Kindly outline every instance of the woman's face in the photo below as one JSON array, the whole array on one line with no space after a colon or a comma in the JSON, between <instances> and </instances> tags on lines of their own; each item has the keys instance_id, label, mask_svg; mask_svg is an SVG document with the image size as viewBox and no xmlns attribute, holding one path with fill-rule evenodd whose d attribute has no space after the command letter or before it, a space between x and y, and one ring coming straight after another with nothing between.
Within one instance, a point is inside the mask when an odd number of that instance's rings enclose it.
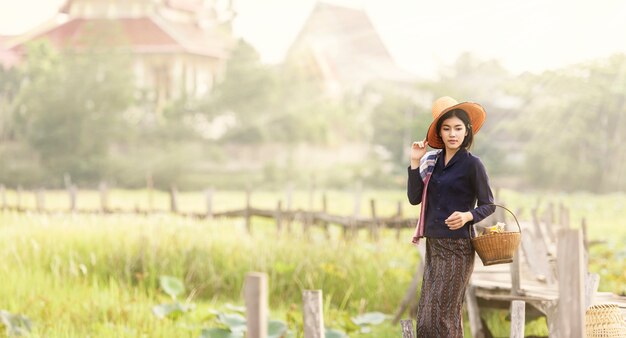
<instances>
[{"instance_id":1,"label":"woman's face","mask_svg":"<svg viewBox=\"0 0 626 338\"><path fill-rule=\"evenodd\" d=\"M467 134L467 130L462 120L455 116L451 116L453 117L448 118L442 122L440 133L442 139L445 145L446 149L454 150L458 150L461 146Z\"/></svg>"}]
</instances>

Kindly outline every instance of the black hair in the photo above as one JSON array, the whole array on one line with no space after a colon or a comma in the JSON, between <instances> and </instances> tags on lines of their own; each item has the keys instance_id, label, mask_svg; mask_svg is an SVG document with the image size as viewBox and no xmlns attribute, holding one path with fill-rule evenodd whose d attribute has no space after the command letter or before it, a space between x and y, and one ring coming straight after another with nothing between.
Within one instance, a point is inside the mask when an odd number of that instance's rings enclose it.
<instances>
[{"instance_id":1,"label":"black hair","mask_svg":"<svg viewBox=\"0 0 626 338\"><path fill-rule=\"evenodd\" d=\"M436 129L437 136L441 141L441 136L440 132L443 121L447 119L452 117L456 117L460 119L464 123L467 133L461 146L463 148L468 149L472 146L473 142L473 129L468 114L464 110L460 109L454 109L447 112L439 118L437 122Z\"/></svg>"}]
</instances>

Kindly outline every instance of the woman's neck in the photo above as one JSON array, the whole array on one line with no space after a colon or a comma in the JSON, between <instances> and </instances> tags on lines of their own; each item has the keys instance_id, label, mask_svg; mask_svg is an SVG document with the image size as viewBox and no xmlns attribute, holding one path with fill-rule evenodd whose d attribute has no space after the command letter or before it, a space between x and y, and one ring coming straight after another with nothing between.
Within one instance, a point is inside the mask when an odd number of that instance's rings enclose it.
<instances>
[{"instance_id":1,"label":"woman's neck","mask_svg":"<svg viewBox=\"0 0 626 338\"><path fill-rule=\"evenodd\" d=\"M446 166L447 164L457 152L461 149L460 147L455 149L447 148L446 146L445 153L445 162Z\"/></svg>"}]
</instances>

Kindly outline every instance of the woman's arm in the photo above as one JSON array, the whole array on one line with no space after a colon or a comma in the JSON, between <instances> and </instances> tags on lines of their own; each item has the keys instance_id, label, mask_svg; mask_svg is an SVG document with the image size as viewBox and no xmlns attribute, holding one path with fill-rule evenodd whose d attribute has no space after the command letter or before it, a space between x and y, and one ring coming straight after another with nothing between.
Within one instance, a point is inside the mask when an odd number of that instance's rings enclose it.
<instances>
[{"instance_id":1,"label":"woman's arm","mask_svg":"<svg viewBox=\"0 0 626 338\"><path fill-rule=\"evenodd\" d=\"M418 142L413 142L411 148L410 165L408 169L408 174L407 193L409 201L412 205L416 205L420 203L424 186L424 184L420 175L420 168L419 168L421 160L426 153L428 145L428 142L425 140Z\"/></svg>"},{"instance_id":2,"label":"woman's arm","mask_svg":"<svg viewBox=\"0 0 626 338\"><path fill-rule=\"evenodd\" d=\"M420 204L423 190L424 184L420 175L419 170L419 165L416 169L412 169L411 165L408 169L408 175L407 192L408 200L412 205L416 205Z\"/></svg>"},{"instance_id":3,"label":"woman's arm","mask_svg":"<svg viewBox=\"0 0 626 338\"><path fill-rule=\"evenodd\" d=\"M494 198L489 183L488 175L484 166L480 159L476 158L474 167L475 171L472 180L477 193L477 207L470 211L472 214L474 223L479 222L494 212L496 207L488 204L494 204Z\"/></svg>"}]
</instances>

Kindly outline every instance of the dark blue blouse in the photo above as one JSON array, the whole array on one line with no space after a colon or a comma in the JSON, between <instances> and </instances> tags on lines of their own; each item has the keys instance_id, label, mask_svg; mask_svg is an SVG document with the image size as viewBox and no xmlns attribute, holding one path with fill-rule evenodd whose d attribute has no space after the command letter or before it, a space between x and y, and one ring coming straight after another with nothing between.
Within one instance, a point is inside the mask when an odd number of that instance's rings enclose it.
<instances>
[{"instance_id":1,"label":"dark blue blouse","mask_svg":"<svg viewBox=\"0 0 626 338\"><path fill-rule=\"evenodd\" d=\"M487 174L484 166L478 157L473 155L465 149L459 149L446 166L444 166L445 150L442 151L436 163L429 183L427 197L427 204L425 212L425 237L442 238L469 238L469 228L470 224L479 222L495 211L495 206L485 205L494 202L493 194L490 188ZM409 201L413 206L421 203L421 198L424 185L419 173L419 168L412 170L409 165L408 172L408 180L407 193ZM444 221L455 211L465 212L470 211L473 215L474 220L465 224L462 228L455 230L450 230Z\"/></svg>"}]
</instances>

